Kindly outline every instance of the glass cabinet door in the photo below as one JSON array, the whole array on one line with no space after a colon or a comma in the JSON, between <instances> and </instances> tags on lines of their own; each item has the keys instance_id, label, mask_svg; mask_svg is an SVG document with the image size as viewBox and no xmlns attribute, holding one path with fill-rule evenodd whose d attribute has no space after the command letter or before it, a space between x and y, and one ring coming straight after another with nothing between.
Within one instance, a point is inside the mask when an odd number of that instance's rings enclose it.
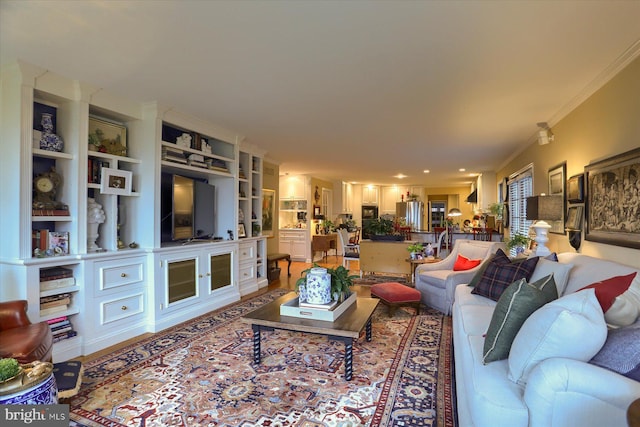
<instances>
[{"instance_id":1,"label":"glass cabinet door","mask_svg":"<svg viewBox=\"0 0 640 427\"><path fill-rule=\"evenodd\" d=\"M226 254L212 255L210 257L210 290L212 291L232 284L232 258L231 253L224 253Z\"/></svg>"},{"instance_id":2,"label":"glass cabinet door","mask_svg":"<svg viewBox=\"0 0 640 427\"><path fill-rule=\"evenodd\" d=\"M197 295L197 281L198 277L197 270L197 260L195 258L184 260L167 262L168 268L168 304L192 297Z\"/></svg>"}]
</instances>

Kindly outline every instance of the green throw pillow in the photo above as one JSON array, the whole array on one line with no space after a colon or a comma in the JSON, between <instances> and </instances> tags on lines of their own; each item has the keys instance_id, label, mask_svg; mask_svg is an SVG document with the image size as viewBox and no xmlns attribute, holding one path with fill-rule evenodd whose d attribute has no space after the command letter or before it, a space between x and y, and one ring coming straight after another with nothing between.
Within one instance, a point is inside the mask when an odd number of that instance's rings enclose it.
<instances>
[{"instance_id":1,"label":"green throw pillow","mask_svg":"<svg viewBox=\"0 0 640 427\"><path fill-rule=\"evenodd\" d=\"M483 364L508 358L512 342L527 318L534 312L545 304L558 298L556 285L552 274L532 283L527 283L526 279L520 279L511 284L500 297L497 303L485 338L483 352Z\"/></svg>"}]
</instances>

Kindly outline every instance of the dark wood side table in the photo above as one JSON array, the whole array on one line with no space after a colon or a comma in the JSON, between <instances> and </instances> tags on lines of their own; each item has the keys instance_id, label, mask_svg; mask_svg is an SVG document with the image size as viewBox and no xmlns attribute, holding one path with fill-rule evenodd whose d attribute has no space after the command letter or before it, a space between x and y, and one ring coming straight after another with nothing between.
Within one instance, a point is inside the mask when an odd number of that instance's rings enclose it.
<instances>
[{"instance_id":1,"label":"dark wood side table","mask_svg":"<svg viewBox=\"0 0 640 427\"><path fill-rule=\"evenodd\" d=\"M640 398L632 402L627 411L627 420L630 427L640 427Z\"/></svg>"},{"instance_id":2,"label":"dark wood side table","mask_svg":"<svg viewBox=\"0 0 640 427\"><path fill-rule=\"evenodd\" d=\"M441 261L443 259L437 258L431 258L413 259L410 258L405 260L410 263L411 272L410 275L411 284L415 287L415 271L418 265L424 264L427 263L433 263Z\"/></svg>"}]
</instances>

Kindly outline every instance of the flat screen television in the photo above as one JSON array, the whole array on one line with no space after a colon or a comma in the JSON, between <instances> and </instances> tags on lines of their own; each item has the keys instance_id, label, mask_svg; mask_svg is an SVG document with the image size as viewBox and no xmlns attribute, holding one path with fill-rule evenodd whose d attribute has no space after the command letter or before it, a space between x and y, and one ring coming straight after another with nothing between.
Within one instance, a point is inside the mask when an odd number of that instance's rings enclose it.
<instances>
[{"instance_id":1,"label":"flat screen television","mask_svg":"<svg viewBox=\"0 0 640 427\"><path fill-rule=\"evenodd\" d=\"M165 242L196 239L204 239L213 238L215 231L215 187L201 180L174 174L163 173L161 177L161 241Z\"/></svg>"}]
</instances>

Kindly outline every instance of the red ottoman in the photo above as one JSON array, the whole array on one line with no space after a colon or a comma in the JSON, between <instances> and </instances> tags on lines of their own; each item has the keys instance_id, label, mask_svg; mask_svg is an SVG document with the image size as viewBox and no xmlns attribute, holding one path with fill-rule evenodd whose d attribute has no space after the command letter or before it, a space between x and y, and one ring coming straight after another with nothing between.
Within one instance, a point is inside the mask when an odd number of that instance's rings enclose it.
<instances>
[{"instance_id":1,"label":"red ottoman","mask_svg":"<svg viewBox=\"0 0 640 427\"><path fill-rule=\"evenodd\" d=\"M389 316L393 315L398 307L404 305L409 305L414 306L417 315L420 310L421 293L414 288L395 282L387 282L378 284L372 286L370 291L372 296L378 298L389 307Z\"/></svg>"}]
</instances>

